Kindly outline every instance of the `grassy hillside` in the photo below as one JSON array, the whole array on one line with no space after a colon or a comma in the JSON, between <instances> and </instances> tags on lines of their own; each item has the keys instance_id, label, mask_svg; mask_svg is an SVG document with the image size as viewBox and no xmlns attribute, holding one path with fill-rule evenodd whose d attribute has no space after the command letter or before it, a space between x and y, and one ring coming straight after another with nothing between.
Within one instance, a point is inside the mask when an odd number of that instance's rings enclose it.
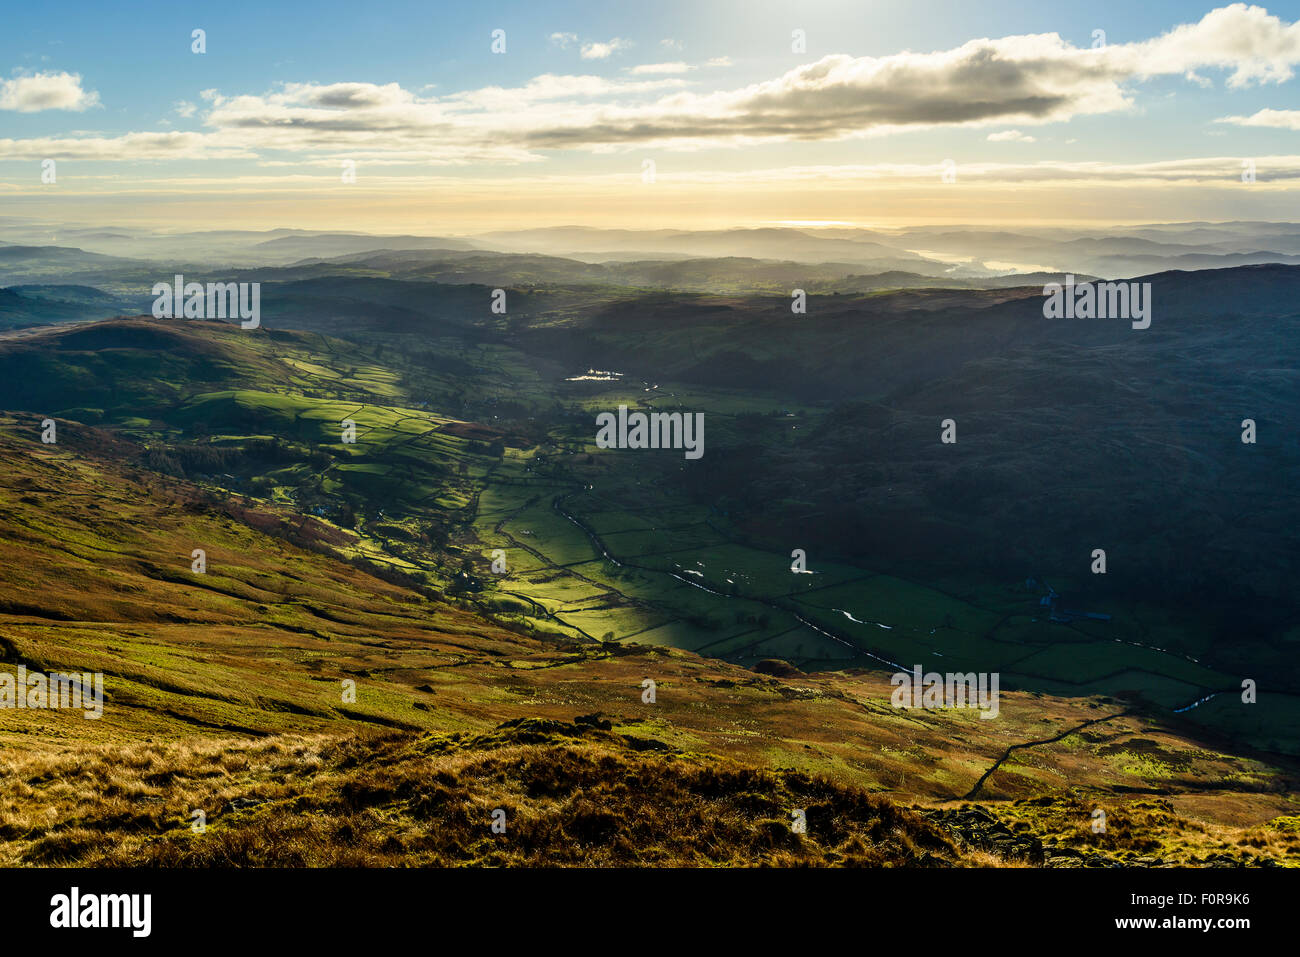
<instances>
[{"instance_id":1,"label":"grassy hillside","mask_svg":"<svg viewBox=\"0 0 1300 957\"><path fill-rule=\"evenodd\" d=\"M1176 725L1144 718L1113 699L1004 694L1000 719L982 722L970 711L895 711L880 673L766 674L672 649L513 631L402 584L382 580L335 557L350 532L274 505L137 468L138 445L102 429L61 421L58 445L42 445L36 418L10 415L0 425L0 452L8 465L0 497L2 667L104 672L107 703L98 722L64 711L0 711L0 738L7 746L0 806L0 858L6 862L127 864L656 863L990 864L1127 860L1145 855L1171 862L1224 854L1233 862L1284 857L1292 845L1292 769L1214 749ZM1148 820L1143 796L1157 791L1172 803L1142 840L1079 837L1093 805ZM1011 823L970 822L967 795ZM808 834L795 836L788 824L796 808L806 814ZM191 571L190 552L207 550L206 574ZM491 832L491 812L506 811L506 835ZM206 833L191 830L193 810L207 814ZM646 678L658 686L654 704L641 699ZM355 702L341 694L347 680L356 682Z\"/></svg>"}]
</instances>

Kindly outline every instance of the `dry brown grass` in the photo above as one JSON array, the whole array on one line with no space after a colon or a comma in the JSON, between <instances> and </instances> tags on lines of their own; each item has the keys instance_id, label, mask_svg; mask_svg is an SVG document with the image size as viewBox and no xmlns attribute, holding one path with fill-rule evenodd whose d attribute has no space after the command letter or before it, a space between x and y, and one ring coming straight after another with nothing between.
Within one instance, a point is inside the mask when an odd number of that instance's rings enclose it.
<instances>
[{"instance_id":1,"label":"dry brown grass","mask_svg":"<svg viewBox=\"0 0 1300 957\"><path fill-rule=\"evenodd\" d=\"M1068 854L1085 862L1111 861L1140 866L1160 865L1193 866L1209 864L1247 866L1265 864L1300 865L1300 818L1284 817L1251 826L1224 825L1183 815L1164 798L1071 794L984 805L994 816L1020 834L1035 836L1056 849L1054 857ZM1099 807L1105 812L1104 829L1093 832L1093 811Z\"/></svg>"},{"instance_id":2,"label":"dry brown grass","mask_svg":"<svg viewBox=\"0 0 1300 957\"><path fill-rule=\"evenodd\" d=\"M962 856L944 832L886 799L801 772L768 770L693 755L649 750L645 741L586 726L534 719L511 722L486 735L417 735L401 732L83 749L57 757L29 754L7 758L0 816L0 864L150 866L660 866L769 865L952 866L1002 863L991 855ZM189 813L198 807L207 813L207 832L194 834ZM791 812L798 807L806 813L807 834L793 833ZM492 814L504 810L507 833L493 834Z\"/></svg>"}]
</instances>

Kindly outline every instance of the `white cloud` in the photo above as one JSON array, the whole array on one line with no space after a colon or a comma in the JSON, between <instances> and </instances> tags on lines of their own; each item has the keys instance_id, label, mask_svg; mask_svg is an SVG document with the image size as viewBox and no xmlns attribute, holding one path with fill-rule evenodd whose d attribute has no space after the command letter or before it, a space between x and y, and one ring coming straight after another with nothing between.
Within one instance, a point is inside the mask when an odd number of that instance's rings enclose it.
<instances>
[{"instance_id":1,"label":"white cloud","mask_svg":"<svg viewBox=\"0 0 1300 957\"><path fill-rule=\"evenodd\" d=\"M1280 110L1265 108L1250 116L1233 116L1221 118L1215 122L1252 127L1261 127L1294 130L1300 130L1300 110Z\"/></svg>"},{"instance_id":2,"label":"white cloud","mask_svg":"<svg viewBox=\"0 0 1300 957\"><path fill-rule=\"evenodd\" d=\"M565 48L578 41L578 37L575 33L556 32L551 34L549 38L551 42Z\"/></svg>"},{"instance_id":3,"label":"white cloud","mask_svg":"<svg viewBox=\"0 0 1300 957\"><path fill-rule=\"evenodd\" d=\"M583 59L605 59L616 53L628 48L633 44L629 41L616 37L607 42L589 42L582 45L580 54Z\"/></svg>"},{"instance_id":4,"label":"white cloud","mask_svg":"<svg viewBox=\"0 0 1300 957\"><path fill-rule=\"evenodd\" d=\"M82 89L82 77L78 74L45 72L26 76L21 76L0 83L0 110L6 110L27 113L49 110L59 110L82 111L99 105L98 93Z\"/></svg>"},{"instance_id":5,"label":"white cloud","mask_svg":"<svg viewBox=\"0 0 1300 957\"><path fill-rule=\"evenodd\" d=\"M722 56L708 59L704 65L709 68L726 67L732 66L733 62L729 56Z\"/></svg>"},{"instance_id":6,"label":"white cloud","mask_svg":"<svg viewBox=\"0 0 1300 957\"><path fill-rule=\"evenodd\" d=\"M40 137L24 139L0 139L0 159L14 160L46 158L109 161L205 159L222 158L255 158L257 154L243 146L230 144L228 138L219 134L164 131L129 132L119 136Z\"/></svg>"},{"instance_id":7,"label":"white cloud","mask_svg":"<svg viewBox=\"0 0 1300 957\"><path fill-rule=\"evenodd\" d=\"M986 139L991 142L1019 142L1032 143L1036 142L1036 138L1032 136L1028 135L1017 129L1012 129L989 134Z\"/></svg>"},{"instance_id":8,"label":"white cloud","mask_svg":"<svg viewBox=\"0 0 1300 957\"><path fill-rule=\"evenodd\" d=\"M1193 74L1200 68L1228 69L1233 71L1227 80L1230 87L1244 87L1252 83L1281 82L1292 78L1295 66L1300 62L1300 22L1287 24L1258 6L1236 3L1208 12L1198 23L1181 25L1158 38L1144 42L1104 48L1113 53L1117 66L1138 76Z\"/></svg>"},{"instance_id":9,"label":"white cloud","mask_svg":"<svg viewBox=\"0 0 1300 957\"><path fill-rule=\"evenodd\" d=\"M679 74L688 72L695 68L684 62L676 61L660 63L639 65L631 68L629 72L635 75L666 74Z\"/></svg>"},{"instance_id":10,"label":"white cloud","mask_svg":"<svg viewBox=\"0 0 1300 957\"><path fill-rule=\"evenodd\" d=\"M189 118L193 116L197 110L197 105L188 101L182 100L176 102L174 106L175 112L180 116L184 118Z\"/></svg>"}]
</instances>

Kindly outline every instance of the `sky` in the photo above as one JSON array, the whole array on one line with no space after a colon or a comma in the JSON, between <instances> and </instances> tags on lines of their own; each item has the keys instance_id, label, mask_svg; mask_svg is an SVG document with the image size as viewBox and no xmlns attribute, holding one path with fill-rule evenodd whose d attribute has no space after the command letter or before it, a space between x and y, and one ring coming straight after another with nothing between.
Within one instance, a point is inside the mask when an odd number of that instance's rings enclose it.
<instances>
[{"instance_id":1,"label":"sky","mask_svg":"<svg viewBox=\"0 0 1300 957\"><path fill-rule=\"evenodd\" d=\"M840 0L658 0L652 3L230 2L216 4L70 2L8 6L0 39L0 215L52 222L147 226L170 230L295 227L445 235L569 224L624 228L728 228L796 223L880 227L932 224L1061 224L1296 219L1300 164L1300 2L1264 6L1183 2L1008 2Z\"/></svg>"}]
</instances>

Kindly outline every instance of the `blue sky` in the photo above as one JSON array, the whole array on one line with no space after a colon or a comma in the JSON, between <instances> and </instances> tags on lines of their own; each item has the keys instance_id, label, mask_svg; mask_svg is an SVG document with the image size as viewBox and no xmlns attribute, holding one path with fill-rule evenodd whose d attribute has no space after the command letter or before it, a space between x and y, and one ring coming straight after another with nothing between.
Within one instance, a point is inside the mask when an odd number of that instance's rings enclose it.
<instances>
[{"instance_id":1,"label":"blue sky","mask_svg":"<svg viewBox=\"0 0 1300 957\"><path fill-rule=\"evenodd\" d=\"M18 214L161 222L177 211L224 224L397 226L433 218L453 232L517 222L742 225L791 220L875 223L1109 219L1278 218L1300 171L1298 4L1268 4L1266 10L1209 3L805 2L654 2L650 3L221 3L180 11L174 3L65 4L56 15L36 5L11 6L0 44L0 136L0 196ZM1143 57L1141 47L1218 9L1213 27ZM1095 30L1105 30L1105 75L1087 78ZM1252 191L1234 189L1247 159L1259 167ZM946 161L956 170L953 190L936 188ZM995 100L1016 86L1029 110ZM491 53L492 30L506 30L506 54ZM58 163L57 183L39 180L44 159ZM193 29L206 30L207 53L191 52ZM987 37L990 55L953 53ZM1059 36L1044 54L1023 37ZM1004 83L995 61L1015 64L1016 79ZM350 160L357 180L344 185L337 170ZM827 76L800 74L831 58ZM806 34L806 50L791 50L796 28Z\"/></svg>"}]
</instances>

